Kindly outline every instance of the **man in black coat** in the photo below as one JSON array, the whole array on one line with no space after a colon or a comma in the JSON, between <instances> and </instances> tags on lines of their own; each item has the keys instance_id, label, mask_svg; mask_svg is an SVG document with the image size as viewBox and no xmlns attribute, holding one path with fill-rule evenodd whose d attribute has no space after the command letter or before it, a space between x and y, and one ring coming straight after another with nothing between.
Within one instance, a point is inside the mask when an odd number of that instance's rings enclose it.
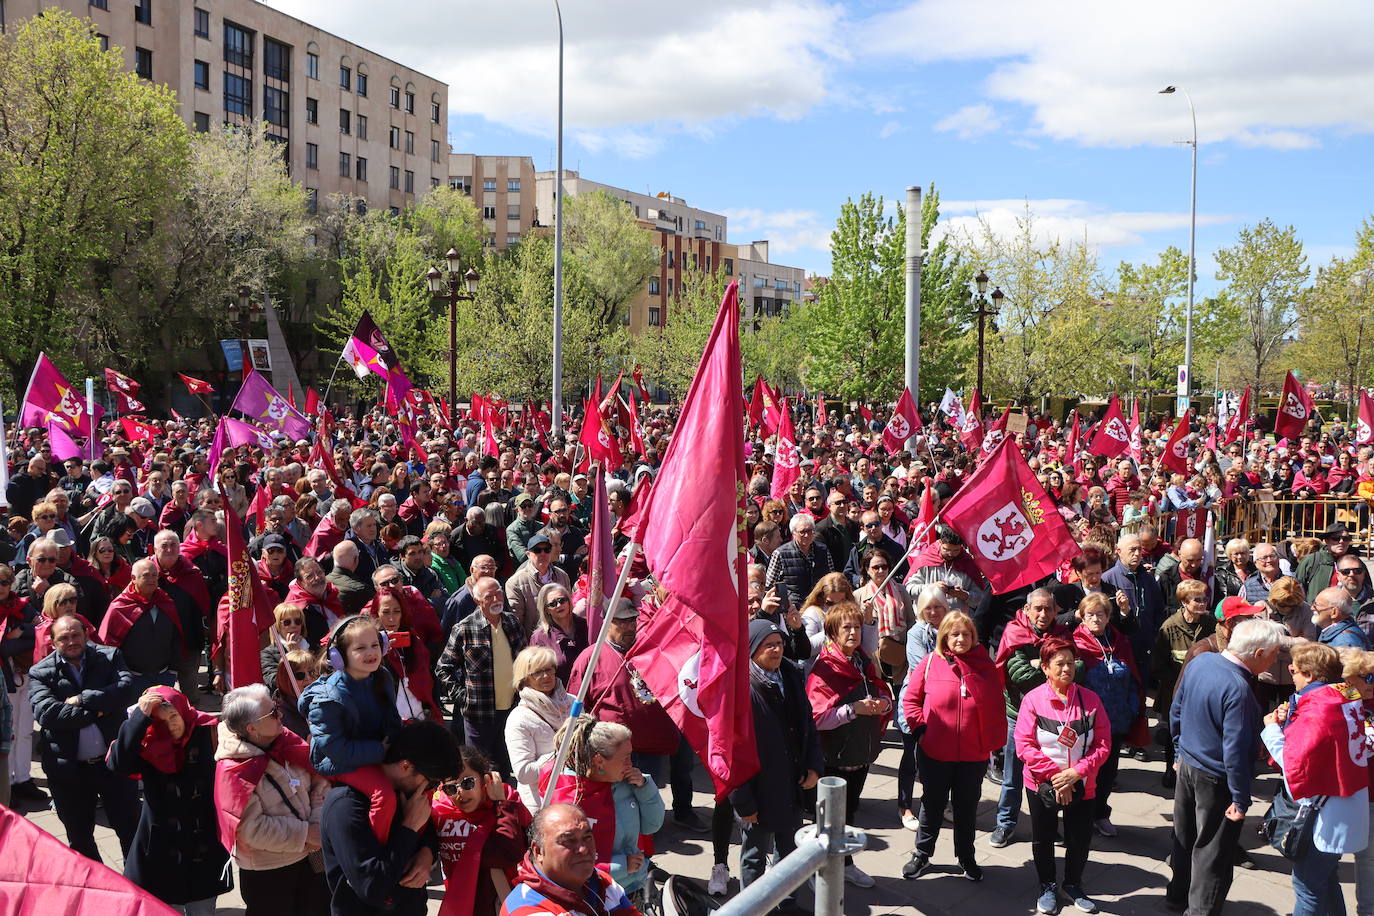
<instances>
[{"instance_id":1,"label":"man in black coat","mask_svg":"<svg viewBox=\"0 0 1374 916\"><path fill-rule=\"evenodd\" d=\"M825 544L834 564L837 568L848 559L860 532L859 525L848 518L848 498L842 493L833 490L826 499L828 514L816 523L816 534L818 539Z\"/></svg>"},{"instance_id":2,"label":"man in black coat","mask_svg":"<svg viewBox=\"0 0 1374 916\"><path fill-rule=\"evenodd\" d=\"M868 554L875 549L882 549L888 556L889 560L897 564L896 571L893 575L894 581L904 582L908 569L908 562L905 558L906 550L902 545L883 532L880 519L876 511L868 510L861 515L860 537L854 541L854 546L847 555L848 561L844 571L856 586L863 583L863 570L867 562Z\"/></svg>"},{"instance_id":3,"label":"man in black coat","mask_svg":"<svg viewBox=\"0 0 1374 916\"><path fill-rule=\"evenodd\" d=\"M751 703L760 764L759 772L729 795L730 801L743 823L741 858L741 887L745 887L762 877L775 845L780 858L795 850L795 832L801 827L802 792L814 787L825 764L800 668L783 657L784 635L779 627L766 619L751 620L749 631Z\"/></svg>"},{"instance_id":4,"label":"man in black coat","mask_svg":"<svg viewBox=\"0 0 1374 916\"><path fill-rule=\"evenodd\" d=\"M130 704L132 677L117 649L88 644L85 627L78 617L67 614L53 622L50 634L56 650L30 669L30 696L39 733L39 755L52 794L54 806L72 849L98 862L102 860L93 836L97 796L101 800L126 858L140 817L136 782L107 769L104 755L127 717L126 708Z\"/></svg>"}]
</instances>

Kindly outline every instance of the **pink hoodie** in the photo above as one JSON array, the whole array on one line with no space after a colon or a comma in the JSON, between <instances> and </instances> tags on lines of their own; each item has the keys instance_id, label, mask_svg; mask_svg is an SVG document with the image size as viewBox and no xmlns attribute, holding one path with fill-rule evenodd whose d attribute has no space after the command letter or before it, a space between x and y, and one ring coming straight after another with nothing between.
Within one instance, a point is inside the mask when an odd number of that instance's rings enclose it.
<instances>
[{"instance_id":1,"label":"pink hoodie","mask_svg":"<svg viewBox=\"0 0 1374 916\"><path fill-rule=\"evenodd\" d=\"M1067 703L1059 698L1050 684L1045 683L1031 690L1022 700L1015 729L1015 746L1017 755L1024 763L1024 782L1030 792L1070 765L1082 775L1086 799L1095 798L1097 772L1111 752L1110 723L1100 698L1092 691L1075 684L1070 686ZM1068 746L1059 740L1066 724L1074 730L1075 740Z\"/></svg>"}]
</instances>

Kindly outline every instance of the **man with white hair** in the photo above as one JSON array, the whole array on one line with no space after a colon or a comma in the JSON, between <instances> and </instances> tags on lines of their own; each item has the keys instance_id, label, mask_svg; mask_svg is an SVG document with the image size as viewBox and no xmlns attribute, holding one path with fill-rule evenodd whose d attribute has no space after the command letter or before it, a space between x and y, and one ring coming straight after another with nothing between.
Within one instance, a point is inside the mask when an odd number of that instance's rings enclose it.
<instances>
[{"instance_id":1,"label":"man with white hair","mask_svg":"<svg viewBox=\"0 0 1374 916\"><path fill-rule=\"evenodd\" d=\"M454 529L451 536L450 557L457 560L465 568L471 569L473 560L480 555L490 556L496 561L499 579L509 575L512 569L505 531L487 523L486 513L480 506L470 505L466 511L464 524Z\"/></svg>"},{"instance_id":2,"label":"man with white hair","mask_svg":"<svg viewBox=\"0 0 1374 916\"><path fill-rule=\"evenodd\" d=\"M1270 543L1260 543L1253 548L1253 559L1255 570L1244 582L1242 594L1248 603L1255 603L1268 599L1269 590L1276 581L1284 576L1283 563L1275 545Z\"/></svg>"},{"instance_id":3,"label":"man with white hair","mask_svg":"<svg viewBox=\"0 0 1374 916\"><path fill-rule=\"evenodd\" d=\"M1277 621L1250 619L1237 624L1224 651L1197 655L1187 666L1177 686L1170 713L1169 730L1178 753L1178 776L1174 800L1172 874L1166 893L1166 905L1194 916L1209 916L1220 911L1232 881L1234 853L1251 796L1254 767L1262 726L1261 711L1252 689L1258 675L1268 670L1278 657L1288 631Z\"/></svg>"},{"instance_id":4,"label":"man with white hair","mask_svg":"<svg viewBox=\"0 0 1374 916\"><path fill-rule=\"evenodd\" d=\"M765 581L765 587L771 587L780 580L784 582L790 595L802 600L809 595L821 578L835 569L826 546L816 542L815 520L811 516L799 513L791 517L789 528L793 536L791 540L775 550L771 556Z\"/></svg>"},{"instance_id":5,"label":"man with white hair","mask_svg":"<svg viewBox=\"0 0 1374 916\"><path fill-rule=\"evenodd\" d=\"M1354 619L1355 606L1350 593L1339 585L1321 590L1312 605L1312 622L1320 630L1318 641L1336 648L1351 647L1366 651L1370 649L1369 639Z\"/></svg>"}]
</instances>

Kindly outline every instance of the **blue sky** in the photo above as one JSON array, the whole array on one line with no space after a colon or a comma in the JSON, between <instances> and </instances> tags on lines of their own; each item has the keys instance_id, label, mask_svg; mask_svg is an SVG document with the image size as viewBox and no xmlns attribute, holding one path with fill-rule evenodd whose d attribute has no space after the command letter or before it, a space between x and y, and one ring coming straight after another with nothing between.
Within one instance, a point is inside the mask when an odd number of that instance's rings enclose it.
<instances>
[{"instance_id":1,"label":"blue sky","mask_svg":"<svg viewBox=\"0 0 1374 916\"><path fill-rule=\"evenodd\" d=\"M1189 158L1188 104L1182 95L1156 95L1166 83L1188 88L1197 107L1200 146L1198 222L1199 291L1214 289L1212 251L1233 241L1240 227L1265 217L1296 226L1313 267L1351 249L1354 232L1374 207L1374 5L1363 0L1309 0L1300 6L1271 0L1159 0L1143 5L1013 0L701 0L688 6L650 0L564 0L567 94L566 165L597 181L649 192L665 191L731 217L731 242L770 238L774 260L824 274L829 266L826 241L840 204L867 191L901 198L906 184L938 185L949 231L961 231L980 217L1006 228L1028 201L1043 233L1089 240L1108 269L1121 260L1146 260L1167 245L1187 246ZM531 155L538 169L553 168L556 38L552 0L406 0L378 18L375 0L269 0L273 5L450 82L450 138L457 152Z\"/></svg>"}]
</instances>

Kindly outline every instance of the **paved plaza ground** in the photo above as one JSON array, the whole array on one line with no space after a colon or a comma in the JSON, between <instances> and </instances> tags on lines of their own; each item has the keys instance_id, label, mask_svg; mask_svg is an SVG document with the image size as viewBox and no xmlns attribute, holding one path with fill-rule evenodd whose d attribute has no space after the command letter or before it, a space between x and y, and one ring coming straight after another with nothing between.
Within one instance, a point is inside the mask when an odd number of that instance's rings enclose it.
<instances>
[{"instance_id":1,"label":"paved plaza ground","mask_svg":"<svg viewBox=\"0 0 1374 916\"><path fill-rule=\"evenodd\" d=\"M985 780L979 812L978 858L987 873L979 885L953 874L952 830L943 829L932 870L916 881L904 881L899 873L913 846L915 834L900 827L894 802L896 770L900 750L894 732L868 779L856 823L867 831L868 847L856 857L857 863L878 881L872 890L846 886L844 912L850 916L879 916L885 914L1033 913L1038 887L1030 860L1029 819L1023 816L1013 844L1001 850L988 845L999 787ZM1148 762L1122 760L1118 788L1112 800L1119 836L1110 840L1095 836L1084 885L1106 914L1155 914L1164 912L1163 895L1169 872L1167 861L1173 801L1159 783L1162 766L1157 751ZM1256 828L1268 801L1256 802L1242 838L1258 866L1254 870L1238 869L1225 913L1230 916L1291 913L1293 900L1288 863L1262 843ZM706 881L712 862L709 834L685 834L670 817L658 837L657 864L668 871ZM114 833L102 825L96 834L106 863L118 868L122 863ZM54 812L22 808L33 821L60 837L64 834ZM698 771L698 815L708 823L711 811L705 774ZM1354 913L1353 868L1347 856L1341 874L1349 910ZM242 904L236 892L219 898L220 914L242 914ZM1258 796L1268 799L1277 783L1276 775L1261 779ZM732 894L738 889L738 845L731 847ZM430 914L438 913L441 886L432 885ZM43 786L41 770L35 765L34 775Z\"/></svg>"}]
</instances>

